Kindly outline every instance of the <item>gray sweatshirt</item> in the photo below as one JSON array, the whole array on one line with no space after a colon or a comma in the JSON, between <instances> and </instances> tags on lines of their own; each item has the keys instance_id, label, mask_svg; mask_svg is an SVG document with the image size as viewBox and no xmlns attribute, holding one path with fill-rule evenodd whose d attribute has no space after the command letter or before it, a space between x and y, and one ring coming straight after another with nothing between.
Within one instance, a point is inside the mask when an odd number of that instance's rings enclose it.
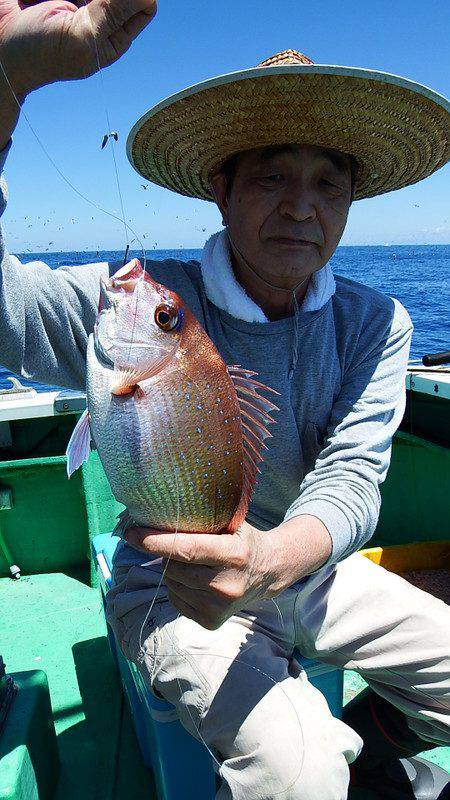
<instances>
[{"instance_id":1,"label":"gray sweatshirt","mask_svg":"<svg viewBox=\"0 0 450 800\"><path fill-rule=\"evenodd\" d=\"M412 330L411 320L401 303L357 282L336 275L336 293L319 311L298 312L298 354L294 374L289 380L295 331L292 317L267 323L247 323L217 308L206 296L198 263L168 260L148 262L147 268L152 277L180 295L208 333L227 364L239 364L258 373L259 380L278 391L276 425L271 426L272 438L250 506L248 521L264 531L295 515L310 514L321 520L329 531L333 545L329 563L336 563L364 545L371 538L377 522L380 505L379 485L385 478L389 464L392 437L402 419L405 402L405 375ZM41 261L24 265L6 251L0 234L0 362L13 371L31 379L76 389L85 388L85 359L87 340L94 324L98 304L100 275L113 271L115 266L102 263L52 269ZM140 563L143 556L122 542L115 563ZM5 208L6 184L0 181L0 214ZM8 148L0 154L1 173Z\"/></svg>"}]
</instances>

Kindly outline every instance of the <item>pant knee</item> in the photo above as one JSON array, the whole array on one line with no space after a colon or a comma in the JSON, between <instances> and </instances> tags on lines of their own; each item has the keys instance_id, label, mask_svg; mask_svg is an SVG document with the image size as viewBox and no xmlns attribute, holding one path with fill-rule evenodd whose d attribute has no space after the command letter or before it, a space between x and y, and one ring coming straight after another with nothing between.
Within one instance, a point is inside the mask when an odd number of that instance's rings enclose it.
<instances>
[{"instance_id":1,"label":"pant knee","mask_svg":"<svg viewBox=\"0 0 450 800\"><path fill-rule=\"evenodd\" d=\"M268 724L265 731L260 727L252 731L247 729L241 737L236 740L237 749L223 759L220 773L225 783L217 796L217 800L310 800L346 800L350 778L348 763L355 759L362 745L360 737L340 721L332 719L323 733L301 730L298 737L292 738L289 733L277 735Z\"/></svg>"}]
</instances>

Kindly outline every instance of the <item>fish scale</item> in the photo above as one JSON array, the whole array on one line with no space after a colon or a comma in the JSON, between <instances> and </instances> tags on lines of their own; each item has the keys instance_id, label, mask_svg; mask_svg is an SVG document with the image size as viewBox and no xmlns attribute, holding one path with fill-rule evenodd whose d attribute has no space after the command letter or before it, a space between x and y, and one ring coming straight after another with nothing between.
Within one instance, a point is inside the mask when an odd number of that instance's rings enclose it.
<instances>
[{"instance_id":1,"label":"fish scale","mask_svg":"<svg viewBox=\"0 0 450 800\"><path fill-rule=\"evenodd\" d=\"M90 415L92 432L102 462L107 463L107 473L115 498L127 507L130 515L137 524L170 530L178 529L219 531L226 525L239 501L243 483L242 446L239 431L231 422L237 422L238 407L222 409L225 399L233 404L232 383L223 386L212 376L203 375L194 382L188 377L171 371L164 380L160 374L141 383L142 394L114 397L111 392L115 377L114 369L99 362L92 338L88 346L88 371L87 394L92 398Z\"/></svg>"}]
</instances>

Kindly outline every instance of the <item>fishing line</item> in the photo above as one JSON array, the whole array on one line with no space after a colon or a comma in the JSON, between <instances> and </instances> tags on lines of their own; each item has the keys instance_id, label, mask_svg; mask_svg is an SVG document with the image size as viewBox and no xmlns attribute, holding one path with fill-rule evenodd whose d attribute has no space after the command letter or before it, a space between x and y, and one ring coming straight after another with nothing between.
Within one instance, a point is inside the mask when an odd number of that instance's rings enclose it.
<instances>
[{"instance_id":1,"label":"fishing line","mask_svg":"<svg viewBox=\"0 0 450 800\"><path fill-rule=\"evenodd\" d=\"M291 289L286 289L270 282L265 279L253 268L240 250L236 245L231 237L228 227L226 225L227 235L231 246L240 257L247 268L261 281L270 288L277 290L290 291L292 295L292 300L294 312L294 333L293 350L291 372L296 364L298 359L298 333L299 329L298 322L298 317L299 307L296 294L298 290L306 281L310 279L310 275L307 276ZM282 626L284 623L282 613L274 598L271 598L272 602L276 607Z\"/></svg>"},{"instance_id":2,"label":"fishing line","mask_svg":"<svg viewBox=\"0 0 450 800\"><path fill-rule=\"evenodd\" d=\"M145 625L154 606L171 558L175 544L176 537L178 532L180 512L180 494L176 467L170 447L167 441L167 447L172 463L176 485L177 499L177 514L176 527L173 539L172 548L161 576L160 580L156 589L154 598L146 614L140 630L139 643L139 652L142 652L143 647L142 636ZM188 709L189 715L194 728L197 732L202 742L219 767L220 763L216 758L201 735L189 708ZM165 655L174 655L177 651L187 662L187 658L177 650L171 633L167 630L172 643L172 652ZM180 681L176 676L180 698L182 695L182 689ZM181 618L180 611L175 619L175 623ZM141 564L144 568L147 564Z\"/></svg>"},{"instance_id":3,"label":"fishing line","mask_svg":"<svg viewBox=\"0 0 450 800\"><path fill-rule=\"evenodd\" d=\"M174 548L179 526L180 510L180 493L176 465L168 442L167 440L167 447L172 463L176 486L177 502L177 512L176 523L172 545L172 548L163 571L158 585L156 589L155 596L145 617L140 631L139 642L139 649L141 650L143 645L142 640L142 636L145 625L155 604L157 596L163 582ZM150 562L144 563L140 565L145 568Z\"/></svg>"},{"instance_id":4,"label":"fishing line","mask_svg":"<svg viewBox=\"0 0 450 800\"><path fill-rule=\"evenodd\" d=\"M139 236L126 220L114 143L111 141L112 155L115 175L122 216L121 218L94 202L76 187L64 174L46 148L33 126L14 90L0 58L0 68L16 104L19 109L36 141L44 154L62 180L69 186L74 193L91 206L102 213L123 224L124 228L126 244L124 263L126 262L130 245L128 231L132 233L139 244L143 254L143 270L140 280L144 278L147 260L146 251ZM296 782L301 772L305 755L304 738L299 716L294 704L280 683L270 676L263 670L240 659L208 651L203 651L217 658L224 658L234 663L240 663L265 677L282 691L294 710L299 725L299 729L302 741L302 754L299 772L289 786L274 795L282 794ZM163 571L152 602L146 614L140 630L139 641L140 651L143 646L142 637L145 626L154 607L172 555L178 530L180 508L177 472L171 451L168 447L173 466L177 489L177 519L172 548ZM106 119L109 133L111 132L111 127L108 110L105 102L105 89L96 38L88 8L87 3L83 2L87 12L93 38L97 63L97 71L99 75ZM220 769L222 765L210 748L195 724L190 709L188 708L190 716L199 737L214 761ZM253 273L261 280L272 288L279 289L283 288L270 284L258 275L243 257L230 239L230 242ZM173 655L176 649L172 634L166 625L166 629L173 644L173 651L165 655ZM304 279L292 291L296 302L295 292L308 279ZM179 678L177 678L180 696L182 692ZM176 622L181 618L181 613L177 613ZM273 600L278 611L282 620L281 611ZM183 653L179 654L187 660ZM241 786L243 785L236 781Z\"/></svg>"},{"instance_id":5,"label":"fishing line","mask_svg":"<svg viewBox=\"0 0 450 800\"><path fill-rule=\"evenodd\" d=\"M115 178L121 211L121 218L91 200L70 181L58 166L48 151L35 130L28 115L24 110L12 86L2 62L0 61L0 67L16 104L24 117L28 126L41 149L60 177L72 190L78 196L98 211L123 224L126 244L123 266L126 262L130 247L128 231L132 233L139 245L142 253L142 273L139 277L139 282L144 280L147 261L147 255L142 241L138 234L126 221L124 203L115 151L115 137L110 135L112 129L106 101L106 92L98 47L92 20L89 11L88 4L83 0L82 4L85 9L92 37L100 85L100 93L104 109L108 132L107 137L111 148ZM136 293L135 321L132 329L131 340L133 341L135 326L137 319L137 310L138 298ZM131 354L131 345L128 356Z\"/></svg>"},{"instance_id":6,"label":"fishing line","mask_svg":"<svg viewBox=\"0 0 450 800\"><path fill-rule=\"evenodd\" d=\"M180 509L180 492L176 464L170 447L167 442L167 447L172 464L176 487L177 501L176 527L174 533L172 547L155 591L153 599L146 613L139 632L139 650L142 651L144 643L143 638L144 629L157 601L161 587L173 554L179 527ZM299 716L296 707L280 683L270 676L263 670L243 660L208 651L204 652L217 658L224 658L233 663L239 663L262 675L275 686L279 687L292 707L296 716L302 742L302 755L298 773L290 784L282 790L274 795L282 794L296 782L301 772L305 755L304 738ZM220 771L221 763L209 746L200 731L194 719L190 708L186 706L194 729ZM165 629L172 643L172 652L163 655L173 655L177 653L188 663L187 657L177 649L174 639L176 625L182 616L180 611L174 621L174 628L173 635L167 624ZM114 149L115 145L111 142L117 186L121 205L126 238L127 236L127 224L125 218L124 207ZM95 47L97 63L103 91L105 90L97 45L91 19L90 21ZM298 308L295 292L310 277L308 276L292 290L294 304L294 308ZM271 599L277 610L282 626L283 622L282 613L274 598ZM264 282L272 288L281 288L270 284L262 278L248 265L253 273ZM183 694L180 679L176 676L180 698ZM109 115L105 105L105 112L109 132L111 129ZM145 255L144 257L144 268L140 280L144 279L145 269ZM140 564L145 568L150 562ZM129 251L128 237L126 253ZM136 314L138 300L136 292ZM240 786L239 781L234 781ZM142 243L138 240L143 249Z\"/></svg>"},{"instance_id":7,"label":"fishing line","mask_svg":"<svg viewBox=\"0 0 450 800\"><path fill-rule=\"evenodd\" d=\"M285 793L297 780L302 770L305 756L305 745L303 731L297 710L293 702L281 684L262 669L240 658L228 656L207 650L199 651L216 658L223 658L233 663L239 663L259 673L275 686L281 690L292 707L296 716L301 740L301 759L298 773L288 786L273 795L274 797ZM167 622L164 629L172 643L172 651L155 654L155 664L159 656L168 656L179 655L189 664L188 658L176 645L174 640L175 628L182 616L180 611L174 619L174 628L173 635ZM145 625L154 606L172 554L176 536L178 532L179 517L178 516L172 549L158 585L156 589L154 598L141 626L139 641L139 652L143 650L142 636ZM191 709L186 705L193 727L202 743L215 763L220 774L222 764L211 749L201 733L192 714ZM180 679L175 675L181 700L183 692ZM235 783L241 787L244 785L235 779ZM177 497L179 497L178 490L178 481L177 484ZM147 564L141 564L144 568Z\"/></svg>"},{"instance_id":8,"label":"fishing line","mask_svg":"<svg viewBox=\"0 0 450 800\"><path fill-rule=\"evenodd\" d=\"M125 264L129 246L128 230L126 221L124 205L120 182L118 169L115 152L115 144L117 140L111 134L112 129L109 117L108 109L105 100L106 94L102 69L100 63L99 53L92 21L89 12L88 5L84 1L84 7L86 8L86 12L90 25L95 48L97 67L97 72L99 76L101 89L101 93L107 125L108 140L111 146L111 150L115 174L117 190L121 208L125 236L126 246L124 261Z\"/></svg>"},{"instance_id":9,"label":"fishing line","mask_svg":"<svg viewBox=\"0 0 450 800\"><path fill-rule=\"evenodd\" d=\"M244 255L239 249L231 237L227 226L227 233L230 244L233 250L237 253L244 264L250 271L254 275L269 288L279 291L290 292L293 311L294 323L294 330L292 350L292 360L288 375L289 381L293 377L295 368L298 360L299 344L299 322L298 318L299 312L299 306L297 296L298 290L310 279L311 275L308 275L291 289L288 289L272 283L263 278L250 264Z\"/></svg>"},{"instance_id":10,"label":"fishing line","mask_svg":"<svg viewBox=\"0 0 450 800\"><path fill-rule=\"evenodd\" d=\"M112 129L106 99L106 93L103 74L97 42L92 20L89 11L88 3L83 0L83 4L86 10L86 14L90 27L94 46L97 65L97 73L99 77L100 87L100 92L103 104L107 126L107 138L106 142L110 142L115 175L117 189L121 210L124 229L126 246L123 264L125 265L129 250L129 246L128 228L126 220L124 204L121 188L118 168L115 151L115 144L117 140L112 134ZM146 254L142 242L137 238L143 252L143 267L144 273L146 266ZM134 233L130 227L131 233Z\"/></svg>"},{"instance_id":11,"label":"fishing line","mask_svg":"<svg viewBox=\"0 0 450 800\"><path fill-rule=\"evenodd\" d=\"M22 116L25 120L31 132L40 148L52 166L59 176L71 189L75 194L92 207L124 225L134 236L139 245L142 252L144 271L147 259L146 251L139 236L133 228L127 223L125 218L122 218L102 207L100 204L96 203L79 190L62 171L53 158L47 149L33 126L27 113L24 109L13 88L1 59L0 60L0 69L9 88L13 98Z\"/></svg>"},{"instance_id":12,"label":"fishing line","mask_svg":"<svg viewBox=\"0 0 450 800\"><path fill-rule=\"evenodd\" d=\"M278 792L274 793L273 797L283 794L295 784L301 774L306 753L303 730L298 712L294 703L280 682L267 673L261 668L249 663L241 658L228 656L221 653L216 653L209 650L197 650L198 653L203 653L209 656L225 659L230 662L240 664L258 673L264 677L277 688L281 690L294 711L297 720L301 743L301 755L298 773L288 785ZM167 621L164 626L164 630L172 642L173 650L165 653L156 652L155 663L159 656L171 656L175 654L179 655L189 664L187 656L177 648L171 631L169 627L171 621ZM190 708L186 706L188 712L196 732L200 740L205 747L220 771L222 764L206 742L193 718ZM175 625L182 616L180 611L173 621L175 634ZM179 678L176 678L181 698L183 692ZM233 778L234 782L241 788L245 785ZM295 680L294 676L288 675L293 680Z\"/></svg>"},{"instance_id":13,"label":"fishing line","mask_svg":"<svg viewBox=\"0 0 450 800\"><path fill-rule=\"evenodd\" d=\"M295 297L295 294L304 283L310 279L311 275L308 275L291 289L274 284L268 281L264 278L253 268L234 242L230 235L228 228L227 229L227 235L232 248L239 256L247 268L263 283L270 288L280 291L289 292Z\"/></svg>"},{"instance_id":14,"label":"fishing line","mask_svg":"<svg viewBox=\"0 0 450 800\"><path fill-rule=\"evenodd\" d=\"M94 45L97 64L97 72L100 82L100 91L102 98L107 126L107 133L104 139L104 143L110 143L112 155L117 188L121 209L125 235L126 246L123 263L125 267L130 247L128 235L128 228L125 215L123 197L121 189L118 169L115 152L115 144L117 140L111 133L112 129L106 102L106 93L103 74L103 70L100 63L100 57L94 29L87 2L83 0L90 26ZM137 323L138 291L135 294L135 302L134 319L131 334L131 341L128 353L128 359L130 359L132 345L134 338L135 328ZM142 283L145 277L146 265L146 254L142 242L138 239L143 252L143 270L138 279L138 283Z\"/></svg>"},{"instance_id":15,"label":"fishing line","mask_svg":"<svg viewBox=\"0 0 450 800\"><path fill-rule=\"evenodd\" d=\"M95 34L92 21L89 12L89 8L86 0L84 0L84 5L91 29L92 36L94 43L97 65L97 71L101 86L101 93L107 125L107 139L111 144L111 149L114 167L117 188L121 209L125 235L126 244L123 265L125 265L128 257L130 246L128 235L128 230L135 232L127 225L123 197L120 183L119 174L115 151L116 137L112 135L112 127L110 121L109 114L106 102L106 93L103 74L103 70L100 63L100 58ZM146 268L146 253L142 243L138 238L138 240L143 252L143 273L139 276L139 280L143 280Z\"/></svg>"},{"instance_id":16,"label":"fishing line","mask_svg":"<svg viewBox=\"0 0 450 800\"><path fill-rule=\"evenodd\" d=\"M144 630L157 601L161 602L160 591L170 562L172 558L179 529L180 513L180 490L177 466L168 440L166 444L172 465L177 497L176 527L174 532L171 549L158 583L154 592L154 596L144 617L139 634L139 653L145 652ZM296 707L282 685L262 669L241 659L205 650L204 654L217 658L224 658L231 663L239 663L263 676L273 685L280 689L292 707L298 724L299 735L301 740L301 755L298 773L287 787L274 794L275 797L286 792L287 789L297 781L302 769L305 756L305 746L302 728ZM164 631L172 643L172 650L165 653L155 653L155 665L159 657L178 655L182 659L189 665L188 657L177 647L175 639L176 630L182 615L179 611L174 619L173 632L167 623L164 627ZM190 707L186 705L186 710L190 718L192 727L198 738L203 744L220 773L222 764L201 733L200 728L194 717ZM180 700L183 694L183 690L180 679L175 671L175 678L178 688ZM282 613L273 597L272 600L283 624ZM148 567L151 562L143 562L140 567ZM151 635L155 635L155 629L159 627L156 621ZM242 784L233 777L233 781L242 788Z\"/></svg>"},{"instance_id":17,"label":"fishing line","mask_svg":"<svg viewBox=\"0 0 450 800\"><path fill-rule=\"evenodd\" d=\"M274 598L271 598L271 602L275 605L275 607L277 610L279 618L280 621L282 626L284 626L284 621L283 616L281 610L276 602Z\"/></svg>"},{"instance_id":18,"label":"fishing line","mask_svg":"<svg viewBox=\"0 0 450 800\"><path fill-rule=\"evenodd\" d=\"M180 514L180 488L178 478L178 472L170 445L167 440L166 446L171 460L176 488L177 503L176 524L170 553L155 590L154 596L144 617L139 634L139 654L145 650L144 630L157 601L162 602L159 593L167 570L173 554L179 528ZM301 740L301 755L298 773L287 787L274 794L275 797L286 792L298 779L302 770L305 756L305 745L302 727L296 707L282 685L262 669L242 659L204 650L204 654L217 658L223 658L232 663L239 663L263 676L273 685L280 689L292 707L298 724L299 735ZM189 665L188 657L176 646L175 638L176 630L182 615L179 611L174 619L173 632L169 626L169 621L164 626L164 631L172 643L172 650L165 653L155 652L155 666L159 657L178 655ZM198 738L203 744L220 773L222 764L204 738L189 706L185 705L186 709L190 718L192 726ZM175 677L178 688L178 693L181 700L183 691L180 679L175 671ZM275 600L271 598L279 614L282 624L283 620L282 614ZM148 567L151 562L143 562L140 567ZM242 787L243 785L233 777L233 782ZM155 635L155 631L158 626L157 621L151 634ZM225 780L230 781L229 776Z\"/></svg>"}]
</instances>

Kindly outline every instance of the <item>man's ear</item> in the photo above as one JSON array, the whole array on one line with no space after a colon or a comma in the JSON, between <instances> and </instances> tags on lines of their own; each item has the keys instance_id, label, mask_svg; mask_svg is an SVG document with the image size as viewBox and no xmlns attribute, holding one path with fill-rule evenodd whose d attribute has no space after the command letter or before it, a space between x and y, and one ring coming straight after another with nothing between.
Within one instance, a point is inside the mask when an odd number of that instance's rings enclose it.
<instances>
[{"instance_id":1,"label":"man's ear","mask_svg":"<svg viewBox=\"0 0 450 800\"><path fill-rule=\"evenodd\" d=\"M210 178L210 187L216 203L222 215L222 224L226 227L228 223L228 209L227 186L226 176L222 172L218 172Z\"/></svg>"}]
</instances>

